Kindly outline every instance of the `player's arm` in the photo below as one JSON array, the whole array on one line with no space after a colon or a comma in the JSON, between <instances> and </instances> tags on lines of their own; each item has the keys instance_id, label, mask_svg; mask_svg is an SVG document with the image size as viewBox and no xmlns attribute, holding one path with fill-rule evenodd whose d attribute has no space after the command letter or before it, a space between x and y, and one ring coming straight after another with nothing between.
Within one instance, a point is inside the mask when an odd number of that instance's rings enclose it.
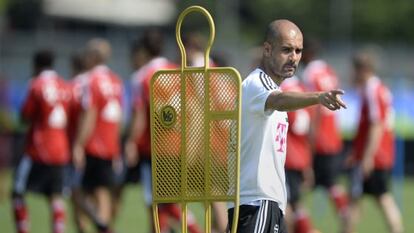
<instances>
[{"instance_id":1,"label":"player's arm","mask_svg":"<svg viewBox=\"0 0 414 233\"><path fill-rule=\"evenodd\" d=\"M141 80L136 83L132 83L133 88L133 103L132 114L129 129L127 133L127 139L125 145L125 153L127 162L127 166L131 167L137 164L139 159L139 155L137 146L136 142L138 138L141 138L144 133L147 122L146 123L146 118L147 112L145 102L146 104L144 89L144 84L143 80L147 79L144 77L136 77L135 76L136 80Z\"/></svg>"},{"instance_id":2,"label":"player's arm","mask_svg":"<svg viewBox=\"0 0 414 233\"><path fill-rule=\"evenodd\" d=\"M367 141L365 145L362 159L362 163L364 175L367 176L371 173L374 167L374 158L375 152L377 149L380 143L381 137L383 130L383 125L378 121L371 123L369 129L368 134Z\"/></svg>"},{"instance_id":3,"label":"player's arm","mask_svg":"<svg viewBox=\"0 0 414 233\"><path fill-rule=\"evenodd\" d=\"M321 123L322 107L323 106L317 106L314 108L312 108L312 117L311 115L312 120L312 124L310 124L309 129L308 139L309 139L311 151L314 152L315 150L316 140L317 134L316 136L317 129L319 129Z\"/></svg>"},{"instance_id":4,"label":"player's arm","mask_svg":"<svg viewBox=\"0 0 414 233\"><path fill-rule=\"evenodd\" d=\"M270 94L267 99L265 105L265 110L289 111L293 111L302 108L318 104L320 104L326 107L331 110L337 110L341 108L346 108L345 103L340 99L338 95L343 95L345 91L336 89L331 91L323 92L281 92L275 91Z\"/></svg>"},{"instance_id":5,"label":"player's arm","mask_svg":"<svg viewBox=\"0 0 414 233\"><path fill-rule=\"evenodd\" d=\"M125 150L127 162L127 165L131 167L137 164L137 163L139 159L138 149L136 143L137 138L140 138L144 133L146 121L146 113L147 115L146 108L142 107L140 108L134 108L132 113L131 122L129 127L128 134L125 146Z\"/></svg>"},{"instance_id":6,"label":"player's arm","mask_svg":"<svg viewBox=\"0 0 414 233\"><path fill-rule=\"evenodd\" d=\"M25 122L30 122L36 114L36 106L38 106L36 103L36 98L33 87L30 87L27 95L21 109L21 119Z\"/></svg>"},{"instance_id":7,"label":"player's arm","mask_svg":"<svg viewBox=\"0 0 414 233\"><path fill-rule=\"evenodd\" d=\"M74 165L79 169L83 168L85 161L84 147L88 139L92 133L96 123L97 115L97 109L94 102L95 102L91 88L91 86L85 86L83 90L82 97L82 104L83 110L80 116L79 121L78 129L75 138L73 146L73 155Z\"/></svg>"},{"instance_id":8,"label":"player's arm","mask_svg":"<svg viewBox=\"0 0 414 233\"><path fill-rule=\"evenodd\" d=\"M83 168L84 164L84 147L88 138L89 138L96 124L97 110L96 108L91 108L84 110L81 114L78 128L73 147L73 159L76 167L79 168Z\"/></svg>"}]
</instances>

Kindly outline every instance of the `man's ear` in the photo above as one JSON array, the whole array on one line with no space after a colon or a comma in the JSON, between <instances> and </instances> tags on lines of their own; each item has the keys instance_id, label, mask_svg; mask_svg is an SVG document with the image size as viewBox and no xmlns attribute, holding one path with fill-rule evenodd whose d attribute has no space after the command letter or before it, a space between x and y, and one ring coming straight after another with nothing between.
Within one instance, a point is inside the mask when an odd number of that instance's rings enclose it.
<instances>
[{"instance_id":1,"label":"man's ear","mask_svg":"<svg viewBox=\"0 0 414 233\"><path fill-rule=\"evenodd\" d=\"M265 41L267 42L264 42L263 47L263 53L265 57L269 57L271 56L272 46L269 42Z\"/></svg>"}]
</instances>

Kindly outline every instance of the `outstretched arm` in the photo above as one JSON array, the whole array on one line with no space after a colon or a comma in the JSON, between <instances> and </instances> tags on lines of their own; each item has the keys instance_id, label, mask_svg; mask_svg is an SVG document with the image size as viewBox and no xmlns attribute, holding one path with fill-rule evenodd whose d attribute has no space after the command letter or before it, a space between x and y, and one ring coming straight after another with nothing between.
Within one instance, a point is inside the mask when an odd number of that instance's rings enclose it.
<instances>
[{"instance_id":1,"label":"outstretched arm","mask_svg":"<svg viewBox=\"0 0 414 233\"><path fill-rule=\"evenodd\" d=\"M341 108L346 108L345 103L341 100L339 96L344 94L343 90L336 89L331 91L323 92L303 92L305 93L297 92L279 92L275 91L270 94L266 101L265 110L289 111L293 111L302 108L307 107L312 105L321 104L331 110L337 110Z\"/></svg>"}]
</instances>

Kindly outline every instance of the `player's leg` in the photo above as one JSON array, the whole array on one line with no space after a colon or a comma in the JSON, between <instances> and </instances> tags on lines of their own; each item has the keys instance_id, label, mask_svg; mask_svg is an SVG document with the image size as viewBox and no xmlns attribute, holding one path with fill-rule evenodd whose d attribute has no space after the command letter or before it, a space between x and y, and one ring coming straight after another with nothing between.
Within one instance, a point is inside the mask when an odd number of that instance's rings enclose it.
<instances>
[{"instance_id":1,"label":"player's leg","mask_svg":"<svg viewBox=\"0 0 414 233\"><path fill-rule=\"evenodd\" d=\"M151 160L145 158L149 158L143 155L144 159L140 163L140 175L142 183L144 194L144 200L147 207L148 213L148 217L150 221L150 232L154 233L155 231L152 204L152 181L151 164ZM171 227L170 218L176 214L177 214L177 210L172 206L169 208L167 208L168 204L160 204L158 207L158 220L160 231L163 233L167 233L171 231ZM178 219L180 216L180 212L178 209Z\"/></svg>"},{"instance_id":2,"label":"player's leg","mask_svg":"<svg viewBox=\"0 0 414 233\"><path fill-rule=\"evenodd\" d=\"M44 165L43 171L45 175L43 179L45 182L45 195L49 198L49 203L52 219L51 224L52 222L52 233L61 233L65 232L65 203L62 196L64 184L64 166L62 165L57 166L53 165Z\"/></svg>"},{"instance_id":3,"label":"player's leg","mask_svg":"<svg viewBox=\"0 0 414 233\"><path fill-rule=\"evenodd\" d=\"M115 177L114 162L120 162L118 161L105 160L101 159L103 160L98 160L100 165L99 166L100 174L101 178L100 182L96 185L95 189L94 194L97 204L98 213L98 217L104 225L111 226L113 222L113 196L112 192L116 184ZM104 230L105 233L111 231Z\"/></svg>"},{"instance_id":4,"label":"player's leg","mask_svg":"<svg viewBox=\"0 0 414 233\"><path fill-rule=\"evenodd\" d=\"M374 170L369 179L365 183L365 185L371 194L375 196L381 210L390 229L390 233L399 233L403 232L403 227L401 214L393 196L389 191L389 186L388 188L389 180L389 171L385 170Z\"/></svg>"},{"instance_id":5,"label":"player's leg","mask_svg":"<svg viewBox=\"0 0 414 233\"><path fill-rule=\"evenodd\" d=\"M349 199L344 187L337 183L337 177L341 168L340 164L338 162L339 157L337 155L325 154L316 154L314 158L315 185L320 186L324 188L328 191L330 198L334 205L338 215L342 218L347 214L348 199Z\"/></svg>"},{"instance_id":6,"label":"player's leg","mask_svg":"<svg viewBox=\"0 0 414 233\"><path fill-rule=\"evenodd\" d=\"M33 164L30 158L25 154L20 161L14 172L13 180L12 201L12 205L17 233L29 233L29 219L28 210L25 202L24 197L32 168Z\"/></svg>"},{"instance_id":7,"label":"player's leg","mask_svg":"<svg viewBox=\"0 0 414 233\"><path fill-rule=\"evenodd\" d=\"M97 212L98 217L104 224L109 225L112 221L112 205L111 207L112 202L111 193L108 187L97 187L94 192L94 196L96 200L97 204L97 208L98 214Z\"/></svg>"},{"instance_id":8,"label":"player's leg","mask_svg":"<svg viewBox=\"0 0 414 233\"><path fill-rule=\"evenodd\" d=\"M294 171L290 169L286 169L286 182L287 190L288 202L285 215L285 219L288 232L292 232L293 233L295 228L295 206L297 199L297 194L295 188L294 179L295 181L294 172Z\"/></svg>"},{"instance_id":9,"label":"player's leg","mask_svg":"<svg viewBox=\"0 0 414 233\"><path fill-rule=\"evenodd\" d=\"M218 233L222 233L226 231L227 224L226 207L226 203L222 202L213 202L212 205L214 219L213 217L213 226L214 230Z\"/></svg>"},{"instance_id":10,"label":"player's leg","mask_svg":"<svg viewBox=\"0 0 414 233\"><path fill-rule=\"evenodd\" d=\"M71 164L68 170L69 174L71 193L70 199L72 207L72 211L76 229L78 233L85 233L87 228L88 221L87 216L84 212L88 212L87 208L83 208L86 203L86 199L82 191L81 186L82 173L74 168Z\"/></svg>"},{"instance_id":11,"label":"player's leg","mask_svg":"<svg viewBox=\"0 0 414 233\"><path fill-rule=\"evenodd\" d=\"M82 180L82 186L83 192L88 193L93 200L94 208L90 208L97 210L89 216L96 226L100 232L110 232L111 214L112 209L111 204L112 199L110 190L114 184L114 180L112 166L112 162L109 160L104 160L92 155L86 155L86 164L85 169ZM87 203L89 202L85 201L80 204Z\"/></svg>"},{"instance_id":12,"label":"player's leg","mask_svg":"<svg viewBox=\"0 0 414 233\"><path fill-rule=\"evenodd\" d=\"M112 164L113 174L113 183L111 188L110 186L112 204L111 202L111 225L115 225L116 218L120 210L122 202L122 197L124 189L126 184L126 180L127 166L123 158L119 157L119 158L113 160Z\"/></svg>"},{"instance_id":13,"label":"player's leg","mask_svg":"<svg viewBox=\"0 0 414 233\"><path fill-rule=\"evenodd\" d=\"M286 227L288 232L294 232L295 223L294 220L294 214L293 209L289 200L285 211L285 217Z\"/></svg>"},{"instance_id":14,"label":"player's leg","mask_svg":"<svg viewBox=\"0 0 414 233\"><path fill-rule=\"evenodd\" d=\"M361 212L360 199L351 199L350 203L349 204L349 217L347 223L344 227L342 231L342 232L347 233L351 233L355 232L356 227L358 224L361 217Z\"/></svg>"},{"instance_id":15,"label":"player's leg","mask_svg":"<svg viewBox=\"0 0 414 233\"><path fill-rule=\"evenodd\" d=\"M286 221L289 232L300 233L307 233L311 232L312 228L310 217L304 207L300 204L301 194L301 186L304 180L302 175L302 171L296 170L286 169L286 178L288 190L288 203L291 209L291 213L286 212Z\"/></svg>"},{"instance_id":16,"label":"player's leg","mask_svg":"<svg viewBox=\"0 0 414 233\"><path fill-rule=\"evenodd\" d=\"M112 208L111 212L112 218L112 224L116 223L115 222L122 205L122 199L123 193L127 183L127 177L129 170L129 169L123 159L118 161L119 167L118 171L115 172L115 183L114 187L112 191Z\"/></svg>"},{"instance_id":17,"label":"player's leg","mask_svg":"<svg viewBox=\"0 0 414 233\"><path fill-rule=\"evenodd\" d=\"M359 221L361 214L360 199L361 199L364 192L364 177L360 165L357 165L350 170L350 198L348 214L348 220L345 224L343 231L345 233L350 233L355 232L355 228Z\"/></svg>"},{"instance_id":18,"label":"player's leg","mask_svg":"<svg viewBox=\"0 0 414 233\"><path fill-rule=\"evenodd\" d=\"M403 231L403 227L401 213L397 205L393 196L389 193L386 193L378 197L378 201L381 207L383 213L390 228L390 232L393 233L402 233Z\"/></svg>"},{"instance_id":19,"label":"player's leg","mask_svg":"<svg viewBox=\"0 0 414 233\"><path fill-rule=\"evenodd\" d=\"M389 193L386 193L377 198L388 224L391 230L390 232L395 233L399 233L403 232L403 227L401 215L400 211L397 205L393 196Z\"/></svg>"},{"instance_id":20,"label":"player's leg","mask_svg":"<svg viewBox=\"0 0 414 233\"><path fill-rule=\"evenodd\" d=\"M155 233L155 229L153 216L152 201L152 182L151 165L151 161L147 159L143 159L140 163L140 174L143 190L145 204L147 207L147 215L149 219L149 225L150 231L151 233ZM168 220L168 213L167 213L161 209L163 208L158 208L158 215L161 232L166 232L170 230Z\"/></svg>"},{"instance_id":21,"label":"player's leg","mask_svg":"<svg viewBox=\"0 0 414 233\"><path fill-rule=\"evenodd\" d=\"M78 189L72 189L71 196L72 209L74 222L78 233L85 233L85 232L87 228L87 217L82 209L81 203L83 199L82 191Z\"/></svg>"},{"instance_id":22,"label":"player's leg","mask_svg":"<svg viewBox=\"0 0 414 233\"><path fill-rule=\"evenodd\" d=\"M55 233L61 233L65 232L65 203L61 195L59 194L52 194L49 199L49 203L51 208L52 222L52 232Z\"/></svg>"},{"instance_id":23,"label":"player's leg","mask_svg":"<svg viewBox=\"0 0 414 233\"><path fill-rule=\"evenodd\" d=\"M345 232L349 221L349 198L343 186L337 183L337 178L341 169L341 165L339 162L339 156L332 154L320 154L315 156L314 167L315 165L315 183L320 186L324 188L328 192L330 199L334 206L338 217L340 221L340 226L341 232Z\"/></svg>"},{"instance_id":24,"label":"player's leg","mask_svg":"<svg viewBox=\"0 0 414 233\"><path fill-rule=\"evenodd\" d=\"M181 209L178 204L174 203L170 203L166 204L162 204L159 209L159 212L164 213L166 213L168 217L174 221L174 223L179 223L181 220ZM200 233L202 232L200 227L199 227L193 214L190 210L188 210L187 215L187 219L188 231L191 233Z\"/></svg>"},{"instance_id":25,"label":"player's leg","mask_svg":"<svg viewBox=\"0 0 414 233\"><path fill-rule=\"evenodd\" d=\"M138 163L132 167L128 167L126 163L126 161L122 160L122 171L118 172L115 176L116 184L113 193L113 206L112 211L113 221L115 222L118 214L122 206L122 202L124 191L127 186L131 184L138 184L140 177L140 163Z\"/></svg>"}]
</instances>

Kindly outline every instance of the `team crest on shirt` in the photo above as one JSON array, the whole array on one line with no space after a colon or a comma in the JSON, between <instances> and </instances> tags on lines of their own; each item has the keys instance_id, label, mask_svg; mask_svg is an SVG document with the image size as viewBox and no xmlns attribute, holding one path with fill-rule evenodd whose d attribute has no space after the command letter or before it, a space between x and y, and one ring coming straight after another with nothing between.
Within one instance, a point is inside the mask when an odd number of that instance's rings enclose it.
<instances>
[{"instance_id":1,"label":"team crest on shirt","mask_svg":"<svg viewBox=\"0 0 414 233\"><path fill-rule=\"evenodd\" d=\"M165 105L167 106L162 107L160 111L159 118L160 116L160 121L163 126L167 128L170 128L175 124L177 116L176 110L171 106L169 105Z\"/></svg>"},{"instance_id":2,"label":"team crest on shirt","mask_svg":"<svg viewBox=\"0 0 414 233\"><path fill-rule=\"evenodd\" d=\"M285 123L280 123L280 121L277 125L276 132L276 137L275 139L278 144L278 147L277 152L282 152L282 154L285 150L286 145L287 129L287 124Z\"/></svg>"}]
</instances>

